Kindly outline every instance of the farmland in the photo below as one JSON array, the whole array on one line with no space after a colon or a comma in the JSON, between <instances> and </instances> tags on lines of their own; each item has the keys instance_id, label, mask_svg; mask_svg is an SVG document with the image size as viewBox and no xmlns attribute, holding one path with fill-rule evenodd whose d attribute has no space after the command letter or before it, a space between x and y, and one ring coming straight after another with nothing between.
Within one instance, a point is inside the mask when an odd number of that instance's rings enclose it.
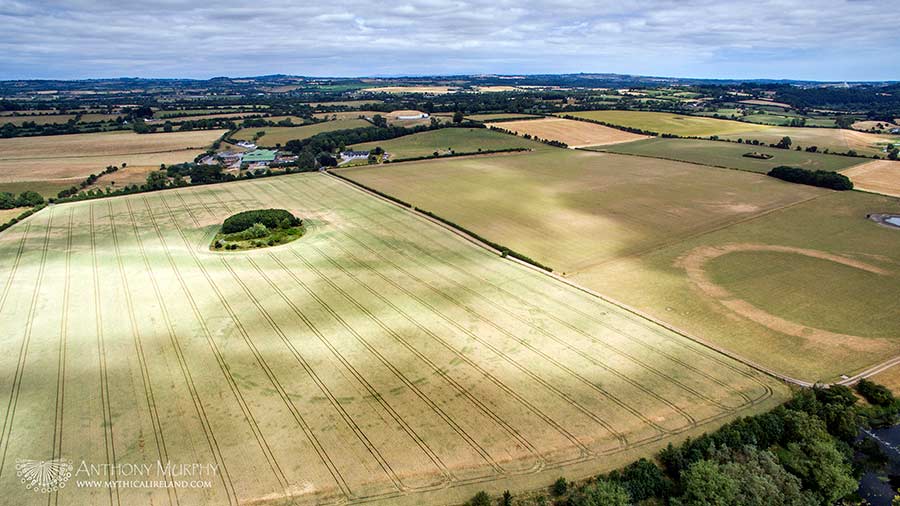
<instances>
[{"instance_id":1,"label":"farmland","mask_svg":"<svg viewBox=\"0 0 900 506\"><path fill-rule=\"evenodd\" d=\"M344 170L347 176L437 214L549 266L573 280L636 307L779 372L810 381L833 380L843 374L850 375L900 352L896 315L899 310L900 234L864 219L868 212L900 212L898 200L856 192L835 193L776 181L757 175L649 158L554 150L504 157L403 164L388 168Z\"/></svg>"},{"instance_id":2,"label":"farmland","mask_svg":"<svg viewBox=\"0 0 900 506\"><path fill-rule=\"evenodd\" d=\"M152 134L138 134L123 131L88 134L0 139L0 186L27 182L36 187L55 188L58 184L68 187L92 173L101 172L106 166L126 164L135 167L157 167L162 163L178 163L192 160L223 134L223 130L198 131Z\"/></svg>"},{"instance_id":3,"label":"farmland","mask_svg":"<svg viewBox=\"0 0 900 506\"><path fill-rule=\"evenodd\" d=\"M338 130L370 127L372 123L359 119L347 119L345 120L327 121L309 125L293 127L254 127L244 128L235 133L232 138L238 140L253 140L257 132L265 132L265 135L257 140L257 145L272 147L278 144L284 145L291 140L308 138L316 134Z\"/></svg>"},{"instance_id":4,"label":"farmland","mask_svg":"<svg viewBox=\"0 0 900 506\"><path fill-rule=\"evenodd\" d=\"M752 139L767 143L778 143L785 135L792 139L792 146L804 148L816 146L820 152L826 149L833 152L845 152L853 150L860 154L869 156L878 154L883 156L882 146L898 136L874 134L845 129L821 128L771 127L766 130L726 134L721 137L733 140L740 138L745 140Z\"/></svg>"},{"instance_id":5,"label":"farmland","mask_svg":"<svg viewBox=\"0 0 900 506\"><path fill-rule=\"evenodd\" d=\"M477 121L485 121L485 122L506 120L524 118L536 118L541 117L536 115L517 113L488 113L486 114L474 114L465 116L466 119Z\"/></svg>"},{"instance_id":6,"label":"farmland","mask_svg":"<svg viewBox=\"0 0 900 506\"><path fill-rule=\"evenodd\" d=\"M574 112L573 116L664 134L671 134L688 137L704 137L717 136L731 140L755 140L768 144L776 144L784 137L791 137L793 147L807 148L815 145L819 151L845 152L851 150L864 155L880 154L882 146L894 137L886 135L880 135L844 129L826 128L782 127L697 116L689 116L657 112L603 110L598 111Z\"/></svg>"},{"instance_id":7,"label":"farmland","mask_svg":"<svg viewBox=\"0 0 900 506\"><path fill-rule=\"evenodd\" d=\"M730 417L767 410L786 398L786 388L738 363L611 304L472 245L457 235L326 175L304 174L53 206L0 234L0 324L8 336L0 342L0 404L8 406L1 435L0 488L10 504L46 504L48 498L18 485L15 458L63 458L111 466L182 462L215 463L210 488L113 488L67 487L50 496L60 505L94 504L114 498L123 504L295 504L460 502L480 489L529 488L547 485L564 471L584 475L619 466L674 439L697 434ZM307 234L288 245L252 252L218 253L205 250L224 215L259 207L282 207L305 219Z\"/></svg>"},{"instance_id":8,"label":"farmland","mask_svg":"<svg viewBox=\"0 0 900 506\"><path fill-rule=\"evenodd\" d=\"M514 148L544 149L545 146L537 142L528 140L482 128L445 128L403 136L394 139L357 144L351 147L355 150L371 150L377 147L381 147L395 159L430 156L435 152L442 154L448 154L451 150L457 153L476 153L474 152Z\"/></svg>"},{"instance_id":9,"label":"farmland","mask_svg":"<svg viewBox=\"0 0 900 506\"><path fill-rule=\"evenodd\" d=\"M839 171L855 165L867 163L864 159L843 156L812 153L734 143L687 139L652 138L642 141L600 148L604 151L616 153L655 157L686 162L765 173L776 166L783 165L800 167L811 170ZM771 159L762 159L742 156L754 152L772 155Z\"/></svg>"},{"instance_id":10,"label":"farmland","mask_svg":"<svg viewBox=\"0 0 900 506\"><path fill-rule=\"evenodd\" d=\"M529 135L539 138L560 141L571 147L578 147L624 143L647 138L647 136L639 135L600 125L586 122L557 118L542 118L542 119L501 122L490 125L515 132L521 135Z\"/></svg>"},{"instance_id":11,"label":"farmland","mask_svg":"<svg viewBox=\"0 0 900 506\"><path fill-rule=\"evenodd\" d=\"M900 197L900 162L896 161L882 160L877 160L858 165L844 171L843 174L849 177L854 184L855 188L891 196Z\"/></svg>"},{"instance_id":12,"label":"farmland","mask_svg":"<svg viewBox=\"0 0 900 506\"><path fill-rule=\"evenodd\" d=\"M570 113L573 116L633 128L660 133L666 133L690 137L708 137L714 135L722 136L733 133L754 132L767 130L771 127L763 125L757 125L734 121L704 117L680 115L670 113L631 111L602 110Z\"/></svg>"}]
</instances>

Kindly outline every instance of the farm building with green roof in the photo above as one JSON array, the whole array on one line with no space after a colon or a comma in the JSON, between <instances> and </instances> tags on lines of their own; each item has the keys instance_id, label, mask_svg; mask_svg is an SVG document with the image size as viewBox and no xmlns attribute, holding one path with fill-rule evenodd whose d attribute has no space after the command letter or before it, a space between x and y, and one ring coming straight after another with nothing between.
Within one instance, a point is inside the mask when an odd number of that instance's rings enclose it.
<instances>
[{"instance_id":1,"label":"farm building with green roof","mask_svg":"<svg viewBox=\"0 0 900 506\"><path fill-rule=\"evenodd\" d=\"M277 153L278 152L274 150L259 149L244 154L241 162L248 163L267 162L271 162L275 160Z\"/></svg>"}]
</instances>

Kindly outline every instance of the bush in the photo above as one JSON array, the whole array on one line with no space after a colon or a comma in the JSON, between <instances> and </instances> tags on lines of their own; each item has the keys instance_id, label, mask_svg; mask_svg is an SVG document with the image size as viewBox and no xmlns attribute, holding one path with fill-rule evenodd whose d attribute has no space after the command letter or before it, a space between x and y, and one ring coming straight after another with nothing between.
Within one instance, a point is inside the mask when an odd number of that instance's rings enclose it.
<instances>
[{"instance_id":1,"label":"bush","mask_svg":"<svg viewBox=\"0 0 900 506\"><path fill-rule=\"evenodd\" d=\"M877 384L867 379L862 379L856 386L857 392L870 403L880 406L887 406L894 402L894 397L891 391L882 385Z\"/></svg>"},{"instance_id":2,"label":"bush","mask_svg":"<svg viewBox=\"0 0 900 506\"><path fill-rule=\"evenodd\" d=\"M227 218L224 222L222 228L222 233L229 234L243 231L251 227L255 224L261 224L270 229L278 228L286 219L293 226L301 225L301 221L286 210L280 209L265 209L261 210L254 210L241 212Z\"/></svg>"},{"instance_id":3,"label":"bush","mask_svg":"<svg viewBox=\"0 0 900 506\"><path fill-rule=\"evenodd\" d=\"M491 500L489 495L483 491L479 491L467 504L470 506L491 506Z\"/></svg>"},{"instance_id":4,"label":"bush","mask_svg":"<svg viewBox=\"0 0 900 506\"><path fill-rule=\"evenodd\" d=\"M564 477L559 477L554 483L551 487L551 491L554 496L561 496L565 494L568 488L568 483Z\"/></svg>"},{"instance_id":5,"label":"bush","mask_svg":"<svg viewBox=\"0 0 900 506\"><path fill-rule=\"evenodd\" d=\"M795 167L783 166L779 166L772 169L767 175L790 182L822 187L842 191L853 189L853 183L845 176L836 172L819 170L813 171Z\"/></svg>"}]
</instances>

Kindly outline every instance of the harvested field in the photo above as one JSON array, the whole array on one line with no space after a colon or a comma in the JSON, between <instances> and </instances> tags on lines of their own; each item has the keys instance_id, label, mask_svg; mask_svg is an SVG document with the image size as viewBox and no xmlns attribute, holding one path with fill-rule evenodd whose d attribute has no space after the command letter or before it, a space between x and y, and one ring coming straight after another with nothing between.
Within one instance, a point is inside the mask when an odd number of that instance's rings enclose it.
<instances>
[{"instance_id":1,"label":"harvested field","mask_svg":"<svg viewBox=\"0 0 900 506\"><path fill-rule=\"evenodd\" d=\"M849 167L867 163L864 159L859 158L781 149L733 143L688 139L652 138L642 141L600 148L599 150L616 153L655 157L686 162L765 173L778 165L787 165L813 170L840 171ZM771 155L771 159L762 159L742 156L753 151Z\"/></svg>"},{"instance_id":2,"label":"harvested field","mask_svg":"<svg viewBox=\"0 0 900 506\"><path fill-rule=\"evenodd\" d=\"M749 100L742 100L738 102L740 103L752 105L769 106L778 107L786 109L793 108L790 104L772 101L768 100L751 99Z\"/></svg>"},{"instance_id":3,"label":"harvested field","mask_svg":"<svg viewBox=\"0 0 900 506\"><path fill-rule=\"evenodd\" d=\"M491 123L491 127L495 126L501 128L513 131L521 135L527 134L544 139L554 140L564 142L571 148L590 146L616 144L649 138L642 135L634 134L613 128L586 122L556 118L543 118L541 119Z\"/></svg>"},{"instance_id":4,"label":"harvested field","mask_svg":"<svg viewBox=\"0 0 900 506\"><path fill-rule=\"evenodd\" d=\"M496 121L511 120L525 118L540 118L541 116L517 113L489 113L487 114L474 114L465 116L466 119L477 121L486 121L484 122Z\"/></svg>"},{"instance_id":5,"label":"harvested field","mask_svg":"<svg viewBox=\"0 0 900 506\"><path fill-rule=\"evenodd\" d=\"M190 161L223 134L224 130L197 131L151 134L136 134L132 132L114 132L0 139L0 183L23 181L41 181L80 178L100 171L109 165L119 165L123 162L134 166L158 166L162 163L170 164Z\"/></svg>"},{"instance_id":6,"label":"harvested field","mask_svg":"<svg viewBox=\"0 0 900 506\"><path fill-rule=\"evenodd\" d=\"M75 114L67 114L63 115L37 115L15 116L10 116L0 119L0 126L9 123L19 126L26 122L32 122L38 125L53 124L62 124L66 123L70 120L75 118Z\"/></svg>"},{"instance_id":7,"label":"harvested field","mask_svg":"<svg viewBox=\"0 0 900 506\"><path fill-rule=\"evenodd\" d=\"M356 150L371 150L378 146L390 154L391 159L431 156L436 151L441 155L450 154L451 150L456 153L474 153L479 151L487 151L513 148L550 149L541 143L516 137L510 135L481 128L443 128L443 129L427 131L387 140L364 143L351 146Z\"/></svg>"},{"instance_id":8,"label":"harvested field","mask_svg":"<svg viewBox=\"0 0 900 506\"><path fill-rule=\"evenodd\" d=\"M900 326L896 317L900 309L900 234L866 219L867 213L900 213L900 200L861 192L834 192L776 181L764 176L641 157L553 150L541 153L403 164L389 167L349 169L341 172L353 179L431 211L489 239L531 257L586 286L617 299L774 370L808 381L834 381L842 374L853 375L900 352ZM723 250L729 252L703 263L702 271L714 282L711 293L691 279L685 261L692 253ZM751 245L733 251L734 245Z\"/></svg>"},{"instance_id":9,"label":"harvested field","mask_svg":"<svg viewBox=\"0 0 900 506\"><path fill-rule=\"evenodd\" d=\"M857 189L873 192L896 197L900 197L900 162L887 160L876 160L844 170L842 173L851 179Z\"/></svg>"},{"instance_id":10,"label":"harvested field","mask_svg":"<svg viewBox=\"0 0 900 506\"><path fill-rule=\"evenodd\" d=\"M25 207L21 207L23 208L0 209L0 224L6 223L10 220L17 217L24 212L30 208Z\"/></svg>"},{"instance_id":11,"label":"harvested field","mask_svg":"<svg viewBox=\"0 0 900 506\"><path fill-rule=\"evenodd\" d=\"M386 93L402 94L411 93L434 94L444 94L452 92L457 89L453 87L441 86L387 86L383 87L366 88L361 91L365 92Z\"/></svg>"},{"instance_id":12,"label":"harvested field","mask_svg":"<svg viewBox=\"0 0 900 506\"><path fill-rule=\"evenodd\" d=\"M313 116L320 119L330 119L335 118L339 120L352 119L359 119L360 116L371 117L377 114L387 117L388 113L376 111L340 111L338 112L317 113Z\"/></svg>"},{"instance_id":13,"label":"harvested field","mask_svg":"<svg viewBox=\"0 0 900 506\"><path fill-rule=\"evenodd\" d=\"M866 131L879 129L879 124L882 130L889 130L893 128L898 128L898 125L890 122L884 121L857 121L851 125L853 129L862 131Z\"/></svg>"},{"instance_id":14,"label":"harvested field","mask_svg":"<svg viewBox=\"0 0 900 506\"><path fill-rule=\"evenodd\" d=\"M894 366L871 377L871 380L888 388L893 392L895 396L900 396L900 366Z\"/></svg>"},{"instance_id":15,"label":"harvested field","mask_svg":"<svg viewBox=\"0 0 900 506\"><path fill-rule=\"evenodd\" d=\"M820 152L826 149L832 152L846 152L854 149L857 153L869 156L877 154L883 155L882 146L898 136L874 134L845 129L827 128L770 127L766 130L727 134L720 137L736 140L741 137L745 140L752 139L770 144L779 142L785 136L792 138L792 148L799 146L803 149L812 146L816 146Z\"/></svg>"},{"instance_id":16,"label":"harvested field","mask_svg":"<svg viewBox=\"0 0 900 506\"><path fill-rule=\"evenodd\" d=\"M124 504L178 503L191 505L380 503L387 504L459 503L477 490L525 489L548 485L561 474L584 476L611 469L677 439L707 431L733 417L770 409L787 398L786 388L748 368L623 310L488 252L434 224L323 174L306 174L53 206L0 234L0 324L7 334L0 344L0 402L8 408L1 439L0 492L11 505L47 504L47 496L26 490L16 475L15 459L72 459L73 483L51 497L60 505L96 504L114 497ZM223 217L241 210L271 206L285 208L308 221L308 233L299 240L276 248L225 254L205 250ZM79 475L80 462L117 469L165 462L213 464L218 472L206 474L208 488L76 487L75 480L128 479L118 475Z\"/></svg>"},{"instance_id":17,"label":"harvested field","mask_svg":"<svg viewBox=\"0 0 900 506\"><path fill-rule=\"evenodd\" d=\"M728 120L697 116L688 116L669 113L613 110L596 111L572 112L572 116L584 118L659 133L666 133L684 136L708 137L714 135L722 136L730 133L762 131L772 128L765 125L757 125Z\"/></svg>"},{"instance_id":18,"label":"harvested field","mask_svg":"<svg viewBox=\"0 0 900 506\"><path fill-rule=\"evenodd\" d=\"M252 140L257 132L262 131L266 134L255 142L260 146L273 147L277 144L285 145L288 141L297 139L302 140L320 133L346 129L365 128L373 125L369 122L359 119L347 119L345 120L330 121L295 127L250 127L241 129L231 137L236 140Z\"/></svg>"}]
</instances>

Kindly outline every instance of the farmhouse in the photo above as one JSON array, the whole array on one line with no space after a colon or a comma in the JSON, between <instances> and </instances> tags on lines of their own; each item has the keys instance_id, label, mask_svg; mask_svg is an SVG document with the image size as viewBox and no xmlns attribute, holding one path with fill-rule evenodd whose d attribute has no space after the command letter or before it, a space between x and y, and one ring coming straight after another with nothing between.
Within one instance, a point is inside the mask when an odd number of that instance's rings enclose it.
<instances>
[{"instance_id":1,"label":"farmhouse","mask_svg":"<svg viewBox=\"0 0 900 506\"><path fill-rule=\"evenodd\" d=\"M364 159L369 158L369 151L345 151L340 153L341 158L347 161L351 160Z\"/></svg>"}]
</instances>

